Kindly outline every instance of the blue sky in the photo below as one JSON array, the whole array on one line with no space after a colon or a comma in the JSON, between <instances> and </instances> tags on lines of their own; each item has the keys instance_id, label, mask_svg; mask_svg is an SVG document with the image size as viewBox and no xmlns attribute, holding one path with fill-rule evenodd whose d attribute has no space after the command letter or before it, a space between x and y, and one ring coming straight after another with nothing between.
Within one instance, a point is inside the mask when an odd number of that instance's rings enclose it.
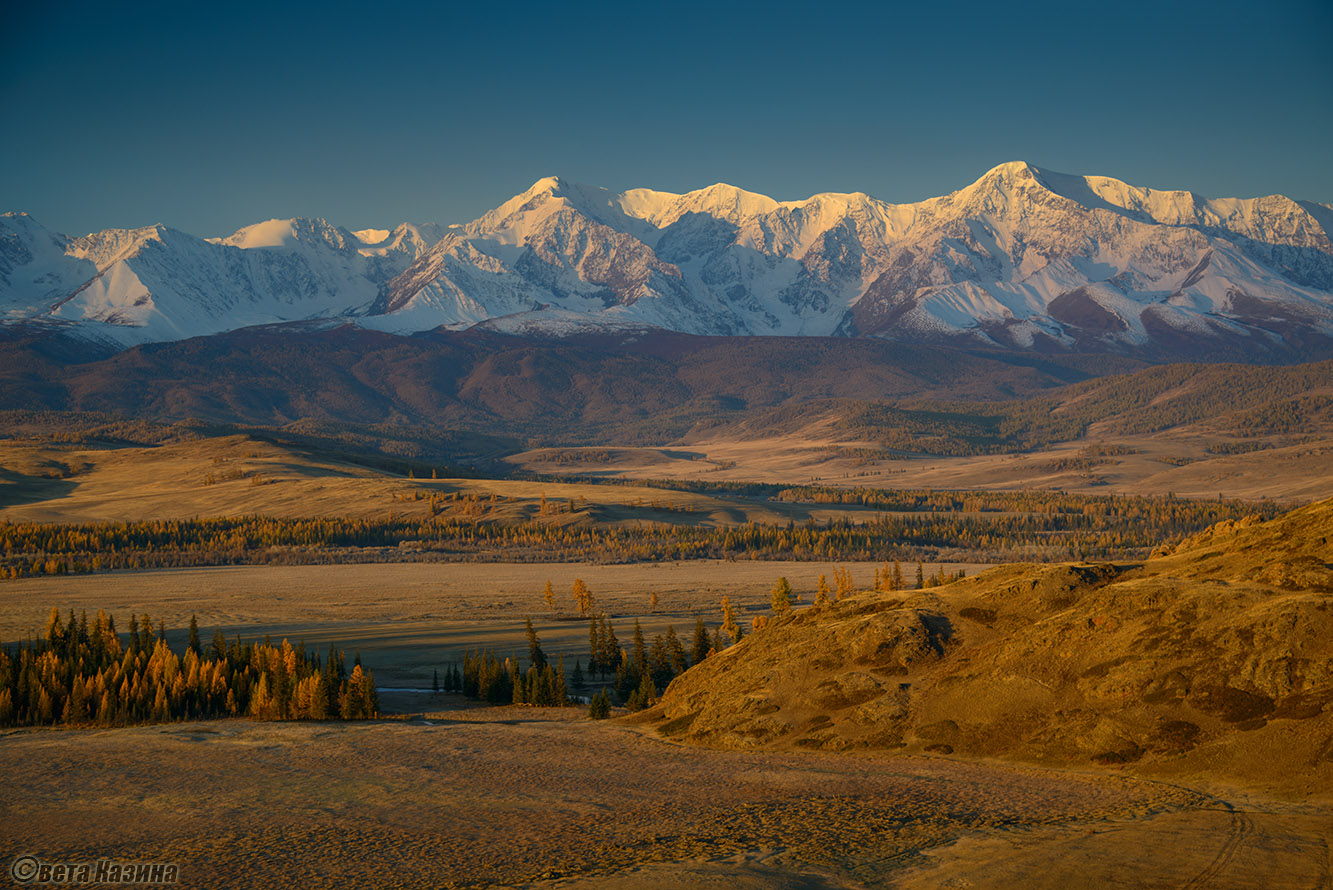
<instances>
[{"instance_id":1,"label":"blue sky","mask_svg":"<svg viewBox=\"0 0 1333 890\"><path fill-rule=\"evenodd\" d=\"M1190 189L1210 197L1276 193L1333 203L1333 4L1326 2L1130 2L1085 5L1065 3L693 3L638 7L625 3L453 4L113 3L7 4L0 19L0 209L27 210L49 227L71 234L158 222L210 237L268 217L321 216L346 227L387 227L399 221L466 222L547 174L620 190L640 186L679 192L723 181L789 201L821 191L861 190L888 201L912 201L961 188L993 165L1017 158L1059 171L1111 175L1139 185Z\"/></svg>"}]
</instances>

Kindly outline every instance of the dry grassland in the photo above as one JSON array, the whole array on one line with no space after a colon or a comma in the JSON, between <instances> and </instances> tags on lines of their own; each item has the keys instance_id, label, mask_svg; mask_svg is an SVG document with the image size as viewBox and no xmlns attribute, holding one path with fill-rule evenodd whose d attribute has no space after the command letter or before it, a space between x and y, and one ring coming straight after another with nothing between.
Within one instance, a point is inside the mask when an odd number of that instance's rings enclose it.
<instances>
[{"instance_id":1,"label":"dry grassland","mask_svg":"<svg viewBox=\"0 0 1333 890\"><path fill-rule=\"evenodd\" d=\"M1120 776L921 758L725 752L669 745L620 726L592 723L566 710L456 708L441 700L440 709L407 721L339 725L215 722L95 731L10 731L0 738L0 781L10 790L0 807L4 849L55 859L119 858L178 862L185 887L520 887L576 890L702 888L1134 887L1287 888L1326 886L1330 811L1306 805L1231 798Z\"/></svg>"},{"instance_id":2,"label":"dry grassland","mask_svg":"<svg viewBox=\"0 0 1333 890\"><path fill-rule=\"evenodd\" d=\"M845 454L850 449L878 450L876 443L790 436L773 439L698 439L674 448L615 448L610 461L598 464L599 473L626 479L670 478L703 481L755 481L937 490L1065 490L1073 493L1159 495L1169 491L1184 497L1229 497L1304 502L1333 497L1333 438L1235 455L1215 455L1206 449L1220 440L1203 431L1178 430L1158 435L1099 437L1094 437L1028 453L966 457L925 456L892 460L865 459ZM1135 449L1135 453L1116 456L1090 469L1057 469L1051 465L1075 457L1091 442L1113 443ZM578 464L557 464L541 459L554 449L542 449L509 458L516 465L535 472L586 473Z\"/></svg>"},{"instance_id":3,"label":"dry grassland","mask_svg":"<svg viewBox=\"0 0 1333 890\"><path fill-rule=\"evenodd\" d=\"M385 691L383 701L398 717L364 724L262 724L241 720L97 730L11 730L0 735L0 849L52 859L114 858L179 862L186 887L515 887L574 890L717 888L1273 888L1332 888L1333 789L1309 789L1297 802L1203 784L1184 787L1108 769L1043 769L977 759L820 751L727 751L673 744L637 725L592 723L577 709L479 708L452 697ZM767 611L773 580L786 575L806 601L835 564L704 561L653 565L435 564L252 566L33 578L0 584L0 642L40 633L50 608L111 612L124 626L131 611L167 621L178 644L192 612L207 640L213 630L358 649L381 686L419 688L466 649L490 644L501 654L526 654L522 619L532 616L548 654L587 658L587 622L575 614L569 588L581 576L627 643L636 615L650 636L671 625L686 638L699 614L715 627L724 594L746 619ZM112 450L0 444L0 520L73 521L251 514L377 516L426 512L417 492L500 498L497 516L534 517L541 497L600 504L603 521L782 521L843 512L631 487L398 478L240 438ZM833 456L829 440L703 441L669 449L619 449L599 471L624 477L759 480L918 488L1063 488L1070 491L1197 494L1306 499L1333 495L1333 445L1313 444L1226 457L1206 454L1206 438L1181 435L1116 440L1139 450L1083 472L1054 472L1043 465L1076 454L1081 442L1025 456L871 462ZM852 564L858 588L870 588L875 565ZM559 598L553 612L541 598L548 577ZM587 471L537 460L531 470Z\"/></svg>"},{"instance_id":4,"label":"dry grassland","mask_svg":"<svg viewBox=\"0 0 1333 890\"><path fill-rule=\"evenodd\" d=\"M742 618L769 610L769 590L779 576L786 576L808 604L821 573L831 576L839 565L806 562L694 561L633 565L410 563L310 566L244 566L29 578L0 584L0 641L11 642L42 633L51 607L112 613L124 632L131 612L167 622L173 644L182 640L191 614L196 614L206 642L216 628L251 639L269 635L323 648L331 644L359 651L381 685L429 686L432 670L460 657L466 649L493 646L499 655L527 655L523 618L531 616L548 653L587 660L588 622L577 615L570 591L575 578L583 578L625 643L637 615L650 638L670 625L686 639L700 614L711 628L721 623L720 599L727 595ZM871 586L877 564L844 564L861 588ZM548 578L557 594L557 611L550 611L541 592ZM971 575L985 567L945 565L947 572L965 568ZM650 611L651 593L658 593L658 611ZM929 563L927 574L940 567Z\"/></svg>"},{"instance_id":5,"label":"dry grassland","mask_svg":"<svg viewBox=\"0 0 1333 890\"><path fill-rule=\"evenodd\" d=\"M19 522L83 522L238 516L256 514L281 518L423 516L429 514L431 496L480 499L477 512L465 515L503 521L535 521L559 524L576 520L562 510L573 501L580 511L590 508L601 525L653 523L723 525L865 517L865 511L754 501L637 486L488 479L412 479L236 436L157 446L107 449L0 442L0 520ZM541 514L542 498L548 501L548 513Z\"/></svg>"}]
</instances>

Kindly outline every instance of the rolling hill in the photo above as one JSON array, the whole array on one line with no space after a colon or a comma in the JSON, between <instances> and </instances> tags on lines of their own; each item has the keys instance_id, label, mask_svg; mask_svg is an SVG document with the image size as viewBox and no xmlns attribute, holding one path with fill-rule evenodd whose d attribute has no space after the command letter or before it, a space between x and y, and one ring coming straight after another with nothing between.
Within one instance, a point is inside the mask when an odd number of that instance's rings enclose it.
<instances>
[{"instance_id":1,"label":"rolling hill","mask_svg":"<svg viewBox=\"0 0 1333 890\"><path fill-rule=\"evenodd\" d=\"M1000 567L944 587L896 593L866 593L781 617L676 679L646 719L664 735L693 743L735 748L888 749L969 757L998 757L1072 766L1113 765L1153 775L1203 775L1304 793L1329 788L1333 780L1333 672L1328 641L1333 634L1333 564L1329 563L1333 502L1324 501L1267 521L1224 522L1138 564L1079 564Z\"/></svg>"}]
</instances>

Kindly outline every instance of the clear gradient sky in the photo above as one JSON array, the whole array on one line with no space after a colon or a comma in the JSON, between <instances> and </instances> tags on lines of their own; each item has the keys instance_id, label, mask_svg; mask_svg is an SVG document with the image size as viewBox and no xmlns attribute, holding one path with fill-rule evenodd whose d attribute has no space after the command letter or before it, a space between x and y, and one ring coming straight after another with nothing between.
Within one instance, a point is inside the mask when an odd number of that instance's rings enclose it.
<instances>
[{"instance_id":1,"label":"clear gradient sky","mask_svg":"<svg viewBox=\"0 0 1333 890\"><path fill-rule=\"evenodd\" d=\"M0 209L27 210L48 227L70 234L158 222L208 237L271 217L320 216L350 228L388 227L400 221L465 222L548 174L619 190L639 186L679 192L723 181L786 201L822 191L861 191L899 203L959 189L999 162L1021 159L1062 172L1107 174L1138 185L1190 189L1210 197L1276 194L1333 203L1333 3L1328 0L1055 2L773 3L342 3L9 3L0 12Z\"/></svg>"}]
</instances>

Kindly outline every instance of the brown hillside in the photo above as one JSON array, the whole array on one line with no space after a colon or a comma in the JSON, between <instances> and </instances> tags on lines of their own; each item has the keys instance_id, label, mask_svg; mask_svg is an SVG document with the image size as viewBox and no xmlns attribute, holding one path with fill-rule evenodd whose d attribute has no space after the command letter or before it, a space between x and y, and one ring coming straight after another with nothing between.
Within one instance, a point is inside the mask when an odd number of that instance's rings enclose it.
<instances>
[{"instance_id":1,"label":"brown hillside","mask_svg":"<svg viewBox=\"0 0 1333 890\"><path fill-rule=\"evenodd\" d=\"M1140 565L1004 566L942 588L897 594L865 593L777 621L678 678L647 717L667 737L727 748L887 749L961 756L1001 757L1064 765L1128 765L1136 771L1162 775L1201 775L1253 783L1294 794L1326 794L1333 790L1333 501L1327 500L1264 523L1223 523Z\"/></svg>"}]
</instances>

